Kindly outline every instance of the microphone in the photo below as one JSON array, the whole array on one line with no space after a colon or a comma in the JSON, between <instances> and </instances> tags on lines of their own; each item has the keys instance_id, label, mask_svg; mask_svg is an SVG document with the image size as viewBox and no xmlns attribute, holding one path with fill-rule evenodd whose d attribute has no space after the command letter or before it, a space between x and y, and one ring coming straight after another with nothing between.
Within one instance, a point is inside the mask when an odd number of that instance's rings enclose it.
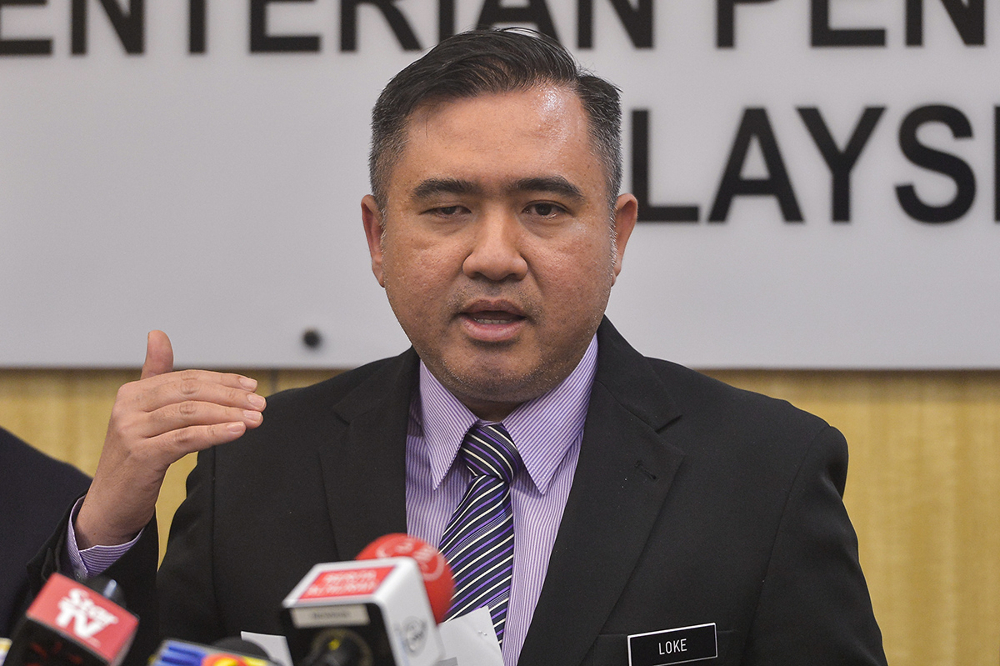
<instances>
[{"instance_id":1,"label":"microphone","mask_svg":"<svg viewBox=\"0 0 1000 666\"><path fill-rule=\"evenodd\" d=\"M443 622L452 602L454 582L450 567L443 555L434 547L419 539L403 534L388 534L373 541L360 552L355 559L359 561L365 560L407 556L417 561L427 595L437 624Z\"/></svg>"},{"instance_id":2,"label":"microphone","mask_svg":"<svg viewBox=\"0 0 1000 666\"><path fill-rule=\"evenodd\" d=\"M138 627L138 618L94 589L54 572L27 611L24 619L13 637L5 662L6 666L118 666L125 657ZM121 601L122 595L115 582L98 577L90 583Z\"/></svg>"},{"instance_id":3,"label":"microphone","mask_svg":"<svg viewBox=\"0 0 1000 666\"><path fill-rule=\"evenodd\" d=\"M264 660L270 660L270 656L263 647L256 642L233 636L218 640L213 643L213 647L222 650L226 650L250 657L257 657Z\"/></svg>"},{"instance_id":4,"label":"microphone","mask_svg":"<svg viewBox=\"0 0 1000 666\"><path fill-rule=\"evenodd\" d=\"M449 609L453 588L452 574L445 559L433 546L403 534L391 534L380 538L363 549L356 561L315 565L283 601L282 619L293 661L299 666L432 666L441 658L443 647L436 623Z\"/></svg>"},{"instance_id":5,"label":"microphone","mask_svg":"<svg viewBox=\"0 0 1000 666\"><path fill-rule=\"evenodd\" d=\"M148 666L276 666L261 647L253 642L234 637L221 640L210 646L171 639L163 641L156 653L150 658Z\"/></svg>"}]
</instances>

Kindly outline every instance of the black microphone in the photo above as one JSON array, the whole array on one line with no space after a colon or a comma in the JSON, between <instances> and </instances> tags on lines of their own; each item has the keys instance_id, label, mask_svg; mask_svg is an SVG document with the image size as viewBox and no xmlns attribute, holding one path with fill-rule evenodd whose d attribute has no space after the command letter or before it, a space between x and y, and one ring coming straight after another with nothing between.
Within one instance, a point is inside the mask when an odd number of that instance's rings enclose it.
<instances>
[{"instance_id":1,"label":"black microphone","mask_svg":"<svg viewBox=\"0 0 1000 666\"><path fill-rule=\"evenodd\" d=\"M6 666L118 666L126 655L138 628L138 618L101 593L107 593L123 603L123 595L115 582L99 577L85 585L54 572L30 606L14 635L5 662Z\"/></svg>"},{"instance_id":2,"label":"black microphone","mask_svg":"<svg viewBox=\"0 0 1000 666\"><path fill-rule=\"evenodd\" d=\"M256 657L270 661L271 657L261 645L253 641L247 640L240 637L228 637L214 642L211 647L248 656Z\"/></svg>"}]
</instances>

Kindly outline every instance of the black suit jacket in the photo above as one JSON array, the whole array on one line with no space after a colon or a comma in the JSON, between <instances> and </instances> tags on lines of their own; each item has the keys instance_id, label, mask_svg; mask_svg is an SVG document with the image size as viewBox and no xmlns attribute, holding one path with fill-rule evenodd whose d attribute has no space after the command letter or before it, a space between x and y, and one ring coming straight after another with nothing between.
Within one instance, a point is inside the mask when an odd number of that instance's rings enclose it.
<instances>
[{"instance_id":1,"label":"black suit jacket","mask_svg":"<svg viewBox=\"0 0 1000 666\"><path fill-rule=\"evenodd\" d=\"M628 664L627 635L715 622L720 656L710 664L884 664L881 639L857 556L856 538L842 502L848 454L843 437L821 420L781 402L733 388L676 365L642 357L605 321L599 329L599 357L578 465L541 594L519 661L524 666ZM317 385L271 396L263 425L236 442L204 452L188 480L188 497L174 518L168 551L159 573L161 628L165 635L206 642L247 630L280 634L277 612L281 600L314 563L353 558L368 542L388 532L405 532L405 437L410 399L417 386L417 357L412 350L396 358L376 362ZM156 555L148 543L121 560L109 573L128 586L151 590L150 572L136 576L135 560ZM152 619L153 608L144 608L139 615Z\"/></svg>"},{"instance_id":2,"label":"black suit jacket","mask_svg":"<svg viewBox=\"0 0 1000 666\"><path fill-rule=\"evenodd\" d=\"M71 465L52 458L33 448L4 429L0 428L0 636L10 636L23 612L29 585L27 564L58 525L71 504L89 487L90 478Z\"/></svg>"}]
</instances>

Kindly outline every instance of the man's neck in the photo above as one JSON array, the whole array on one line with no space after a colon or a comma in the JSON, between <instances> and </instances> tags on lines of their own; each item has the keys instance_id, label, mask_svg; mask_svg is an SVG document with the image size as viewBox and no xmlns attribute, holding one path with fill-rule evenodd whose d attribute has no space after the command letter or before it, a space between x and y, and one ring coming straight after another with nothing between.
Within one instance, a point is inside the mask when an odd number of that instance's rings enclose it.
<instances>
[{"instance_id":1,"label":"man's neck","mask_svg":"<svg viewBox=\"0 0 1000 666\"><path fill-rule=\"evenodd\" d=\"M552 388L541 395L525 401L513 402L483 401L456 394L444 385L421 360L420 392L425 403L429 391L439 395L448 394L452 400L457 402L479 420L486 422L501 422L519 408L543 399L568 382L579 383L572 378L586 376L587 393L596 367L597 344L596 333L572 371Z\"/></svg>"}]
</instances>

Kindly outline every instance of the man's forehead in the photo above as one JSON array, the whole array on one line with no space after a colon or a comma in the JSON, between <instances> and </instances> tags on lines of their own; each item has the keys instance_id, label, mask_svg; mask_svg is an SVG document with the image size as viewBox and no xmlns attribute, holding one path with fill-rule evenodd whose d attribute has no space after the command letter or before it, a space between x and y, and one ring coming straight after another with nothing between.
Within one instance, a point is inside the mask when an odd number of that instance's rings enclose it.
<instances>
[{"instance_id":1,"label":"man's forehead","mask_svg":"<svg viewBox=\"0 0 1000 666\"><path fill-rule=\"evenodd\" d=\"M464 178L487 169L509 170L508 180L544 179L551 176L568 180L568 172L578 170L592 160L595 167L603 169L587 115L576 93L563 86L537 86L523 90L428 102L420 106L408 119L393 169L393 181L400 163L419 164L421 170L431 170L419 177ZM546 168L532 170L528 164L521 163L529 157L532 165L546 164Z\"/></svg>"},{"instance_id":2,"label":"man's forehead","mask_svg":"<svg viewBox=\"0 0 1000 666\"><path fill-rule=\"evenodd\" d=\"M422 103L407 117L404 129L405 143L428 137L428 132L433 128L440 129L445 126L455 129L465 123L464 129L474 131L478 136L480 130L487 130L504 120L510 122L530 117L536 125L537 132L557 126L563 129L570 127L577 131L589 134L589 119L582 102L574 91L563 85L545 84L511 91L445 99L441 98L431 99Z\"/></svg>"},{"instance_id":3,"label":"man's forehead","mask_svg":"<svg viewBox=\"0 0 1000 666\"><path fill-rule=\"evenodd\" d=\"M512 88L508 90L486 91L464 95L431 95L416 105L406 118L408 126L413 120L432 115L450 107L472 103L493 104L500 105L505 103L512 98L526 96L543 98L552 100L559 99L575 101L577 107L583 113L583 106L581 98L574 88L568 84L543 80L531 85Z\"/></svg>"}]
</instances>

